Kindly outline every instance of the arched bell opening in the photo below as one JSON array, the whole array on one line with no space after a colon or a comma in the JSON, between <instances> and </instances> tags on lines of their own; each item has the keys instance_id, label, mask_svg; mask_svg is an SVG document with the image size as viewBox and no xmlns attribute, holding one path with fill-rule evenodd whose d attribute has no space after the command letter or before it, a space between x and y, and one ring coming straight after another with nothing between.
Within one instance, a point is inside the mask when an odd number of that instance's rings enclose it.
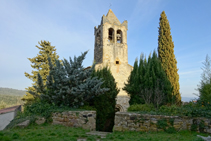
<instances>
[{"instance_id":1,"label":"arched bell opening","mask_svg":"<svg viewBox=\"0 0 211 141\"><path fill-rule=\"evenodd\" d=\"M117 43L122 43L122 31L121 30L117 30L116 38L117 36L116 40L117 38Z\"/></svg>"},{"instance_id":2,"label":"arched bell opening","mask_svg":"<svg viewBox=\"0 0 211 141\"><path fill-rule=\"evenodd\" d=\"M113 43L114 41L114 29L113 28L109 28L108 31L108 42L109 42Z\"/></svg>"}]
</instances>

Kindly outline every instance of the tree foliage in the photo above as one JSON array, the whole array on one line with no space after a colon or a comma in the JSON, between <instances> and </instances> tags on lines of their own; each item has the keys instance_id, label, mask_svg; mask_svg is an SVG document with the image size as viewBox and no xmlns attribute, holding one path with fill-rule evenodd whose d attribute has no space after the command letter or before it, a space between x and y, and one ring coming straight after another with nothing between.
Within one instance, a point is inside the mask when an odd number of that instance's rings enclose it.
<instances>
[{"instance_id":1,"label":"tree foliage","mask_svg":"<svg viewBox=\"0 0 211 141\"><path fill-rule=\"evenodd\" d=\"M35 91L29 91L29 93L33 95L36 98L40 99L45 102L58 106L68 106L74 108L84 105L84 102L88 101L93 98L109 90L108 88L100 88L103 83L104 82L96 77L93 77L92 79L91 75L93 72L95 65L93 65L91 69L85 69L82 65L83 60L84 60L87 53L88 52L84 52L81 56L77 57L76 58L75 56L73 61L70 56L69 61L65 59L60 62L60 61L56 59L56 63L55 66L53 65L50 56L48 59L49 65L49 69L50 71L45 84L40 74L38 72L37 82L34 86Z\"/></svg>"},{"instance_id":2,"label":"tree foliage","mask_svg":"<svg viewBox=\"0 0 211 141\"><path fill-rule=\"evenodd\" d=\"M144 101L142 97L140 97L140 87L142 83L143 85L143 79L144 75L143 75L145 72L145 66L143 58L143 54L142 53L139 64L138 66L138 59L136 59L134 63L133 70L132 70L130 75L128 79L128 82L126 83L124 88L122 89L124 90L129 94L130 98L129 103L130 105L142 103L141 104L145 103L144 102Z\"/></svg>"},{"instance_id":3,"label":"tree foliage","mask_svg":"<svg viewBox=\"0 0 211 141\"><path fill-rule=\"evenodd\" d=\"M43 40L45 41L40 40L42 41L37 43L41 46L35 46L40 50L38 55L36 57L32 58L28 58L31 63L32 63L31 66L34 70L32 70L31 74L25 72L25 76L31 80L33 81L32 86L31 86L25 89L28 91L36 92L35 91L35 90L33 86L34 84L36 87L36 84L38 72L42 78L43 82L45 83L50 70L49 69L48 61L48 57L50 57L53 65L54 64L55 66L55 60L59 58L59 57L56 53L56 51L55 46L51 46L51 43L48 41ZM34 97L30 93L26 92L26 95L23 96L22 100L26 101L27 103L31 101L33 101Z\"/></svg>"},{"instance_id":4,"label":"tree foliage","mask_svg":"<svg viewBox=\"0 0 211 141\"><path fill-rule=\"evenodd\" d=\"M159 25L159 29L158 44L158 54L161 61L162 66L173 88L172 94L176 96L177 100L177 102L181 102L181 96L179 90L180 89L179 82L179 78L177 66L177 61L174 54L174 43L173 43L171 34L170 29L170 25L166 15L164 11L161 14Z\"/></svg>"},{"instance_id":5,"label":"tree foliage","mask_svg":"<svg viewBox=\"0 0 211 141\"><path fill-rule=\"evenodd\" d=\"M102 95L96 97L90 102L90 106L94 106L95 107L97 111L96 120L96 130L100 131L111 132L113 132L112 131L114 124L115 111L116 101L116 97L119 92L119 89L117 88L115 80L110 71L108 67L103 68L103 69L95 71L92 76L95 77L101 78L104 82L101 86L101 88L109 88L110 90L106 92Z\"/></svg>"},{"instance_id":6,"label":"tree foliage","mask_svg":"<svg viewBox=\"0 0 211 141\"><path fill-rule=\"evenodd\" d=\"M137 58L134 64L134 68L132 71L127 83L123 89L130 95L130 102L129 100L130 105L137 104L154 104L154 106L158 108L160 105L169 103L170 104L174 103L174 96L172 96L172 89L170 81L168 80L166 75L161 65L161 63L158 57L156 52L154 51L152 55L150 54L147 60L142 53L140 58L139 65L137 65L138 63Z\"/></svg>"},{"instance_id":7,"label":"tree foliage","mask_svg":"<svg viewBox=\"0 0 211 141\"><path fill-rule=\"evenodd\" d=\"M208 55L207 55L204 62L203 61L203 65L202 69L203 71L201 75L201 80L200 84L199 84L197 89L199 92L198 97L199 95L199 99L202 101L211 101L211 60Z\"/></svg>"}]
</instances>

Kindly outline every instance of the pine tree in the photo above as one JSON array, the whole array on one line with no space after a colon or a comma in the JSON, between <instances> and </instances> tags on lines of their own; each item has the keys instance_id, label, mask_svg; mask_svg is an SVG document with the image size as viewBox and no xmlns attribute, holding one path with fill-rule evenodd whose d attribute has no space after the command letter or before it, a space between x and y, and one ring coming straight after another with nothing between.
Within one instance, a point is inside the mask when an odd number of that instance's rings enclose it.
<instances>
[{"instance_id":1,"label":"pine tree","mask_svg":"<svg viewBox=\"0 0 211 141\"><path fill-rule=\"evenodd\" d=\"M179 90L180 89L179 82L179 78L177 66L177 62L174 53L174 44L172 40L172 36L171 35L169 22L166 15L164 11L161 14L159 25L159 29L158 44L158 54L161 61L162 66L173 88L172 94L176 96L177 102L181 103L181 96Z\"/></svg>"},{"instance_id":2,"label":"pine tree","mask_svg":"<svg viewBox=\"0 0 211 141\"><path fill-rule=\"evenodd\" d=\"M70 59L68 62L65 58L61 63L60 61L56 59L56 64L55 66L53 65L50 57L48 58L49 66L50 71L45 84L44 84L41 76L38 72L38 79L36 83L37 84L33 86L35 90L36 91L29 91L29 93L33 95L35 98L39 99L44 102L58 106L67 106L73 108L77 108L84 105L84 103L95 97L100 95L104 93L110 89L106 88L101 88L102 83L104 82L96 77L91 78L91 74L92 74L95 67L95 65L93 65L91 69L85 69L82 65L83 60L84 60L87 53L88 52L84 52L81 56L77 57L74 57L74 60Z\"/></svg>"},{"instance_id":3,"label":"pine tree","mask_svg":"<svg viewBox=\"0 0 211 141\"><path fill-rule=\"evenodd\" d=\"M202 69L203 71L201 75L201 81L196 90L199 91L199 94L195 94L200 97L198 98L202 101L211 101L211 60L208 55L207 55L204 62L203 61L203 65Z\"/></svg>"},{"instance_id":4,"label":"pine tree","mask_svg":"<svg viewBox=\"0 0 211 141\"><path fill-rule=\"evenodd\" d=\"M112 132L112 131L114 124L115 111L116 101L116 97L119 92L119 89L117 88L115 80L110 71L108 67L105 67L104 69L98 70L93 73L93 76L97 76L98 78L102 78L102 79L104 82L101 87L102 88L109 88L110 90L104 93L104 94L94 98L94 102L93 103L97 113L96 116L96 130L99 131Z\"/></svg>"},{"instance_id":5,"label":"pine tree","mask_svg":"<svg viewBox=\"0 0 211 141\"><path fill-rule=\"evenodd\" d=\"M41 46L35 46L40 50L38 55L36 57L32 58L28 58L29 60L32 64L31 67L36 70L33 70L30 74L26 72L25 71L25 76L34 82L31 84L36 86L37 77L38 73L39 73L42 78L44 84L46 82L47 76L49 73L48 57L50 57L52 61L53 64L55 64L55 59L58 59L59 57L56 53L56 51L55 46L51 46L51 43L48 41L44 41L46 40L37 43ZM23 100L27 103L28 103L34 100L34 96L27 92L26 91L26 95L23 96L22 100ZM30 91L35 92L35 88L32 86L25 89L28 91Z\"/></svg>"}]
</instances>

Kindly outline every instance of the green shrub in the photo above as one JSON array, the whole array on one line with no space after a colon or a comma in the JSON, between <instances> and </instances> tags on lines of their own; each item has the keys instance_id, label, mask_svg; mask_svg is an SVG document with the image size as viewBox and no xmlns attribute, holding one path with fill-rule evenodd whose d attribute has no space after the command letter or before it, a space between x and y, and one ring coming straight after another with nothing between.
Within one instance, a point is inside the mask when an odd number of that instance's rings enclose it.
<instances>
[{"instance_id":1,"label":"green shrub","mask_svg":"<svg viewBox=\"0 0 211 141\"><path fill-rule=\"evenodd\" d=\"M145 112L154 111L155 110L154 106L151 104L133 104L135 105L131 105L128 109L128 111L147 111Z\"/></svg>"},{"instance_id":2,"label":"green shrub","mask_svg":"<svg viewBox=\"0 0 211 141\"><path fill-rule=\"evenodd\" d=\"M52 105L51 105L48 103L37 101L39 102L34 102L34 103L30 105L26 105L24 109L24 114L29 116L33 115L37 115L42 116L46 118L49 118L51 116L52 110L56 108L56 106Z\"/></svg>"},{"instance_id":3,"label":"green shrub","mask_svg":"<svg viewBox=\"0 0 211 141\"><path fill-rule=\"evenodd\" d=\"M157 127L158 129L162 129L165 130L166 128L167 126L168 128L167 120L165 119L160 119L162 120L158 120L157 123Z\"/></svg>"},{"instance_id":4,"label":"green shrub","mask_svg":"<svg viewBox=\"0 0 211 141\"><path fill-rule=\"evenodd\" d=\"M164 105L159 108L159 112L166 113L171 113L172 115L176 115L174 114L178 113L178 107L176 105L166 106L168 105Z\"/></svg>"},{"instance_id":5,"label":"green shrub","mask_svg":"<svg viewBox=\"0 0 211 141\"><path fill-rule=\"evenodd\" d=\"M192 124L191 127L191 131L197 131L197 126L198 128L197 124Z\"/></svg>"},{"instance_id":6,"label":"green shrub","mask_svg":"<svg viewBox=\"0 0 211 141\"><path fill-rule=\"evenodd\" d=\"M105 88L109 88L109 91L108 91L101 95L94 98L90 102L90 106L94 106L96 109L96 130L99 131L112 132L112 131L114 124L115 111L116 101L116 97L119 92L119 89L117 89L116 83L114 78L111 73L108 67L106 67L100 70L94 71L93 76L94 77L98 77L99 79L101 78L104 82L101 87L101 89Z\"/></svg>"},{"instance_id":7,"label":"green shrub","mask_svg":"<svg viewBox=\"0 0 211 141\"><path fill-rule=\"evenodd\" d=\"M172 133L176 133L176 129L174 127L170 127L166 129L165 132L172 134Z\"/></svg>"},{"instance_id":8,"label":"green shrub","mask_svg":"<svg viewBox=\"0 0 211 141\"><path fill-rule=\"evenodd\" d=\"M80 109L87 110L91 110L96 111L96 108L92 106L86 105L79 107Z\"/></svg>"},{"instance_id":9,"label":"green shrub","mask_svg":"<svg viewBox=\"0 0 211 141\"><path fill-rule=\"evenodd\" d=\"M200 117L211 118L211 105L208 103L206 104L202 103L203 104L204 104L203 106L201 105L201 100L200 102L194 103L190 102L188 105L180 106L173 105L169 106L165 105L162 106L157 110L154 108L148 105L143 104L137 104L131 105L128 109L128 111L139 112L137 113L144 114L161 115L166 115L173 116L171 115L180 116L196 117Z\"/></svg>"}]
</instances>

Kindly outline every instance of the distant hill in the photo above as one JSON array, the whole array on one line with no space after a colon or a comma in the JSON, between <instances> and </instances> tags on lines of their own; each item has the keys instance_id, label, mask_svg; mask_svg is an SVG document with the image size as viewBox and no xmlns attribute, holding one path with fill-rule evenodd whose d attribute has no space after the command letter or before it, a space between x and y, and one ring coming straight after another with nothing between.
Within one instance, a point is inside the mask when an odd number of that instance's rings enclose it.
<instances>
[{"instance_id":1,"label":"distant hill","mask_svg":"<svg viewBox=\"0 0 211 141\"><path fill-rule=\"evenodd\" d=\"M0 87L0 109L1 109L13 106L20 105L20 104L22 105L24 104L22 100L21 99L25 93L27 91L20 90L9 88L4 88Z\"/></svg>"},{"instance_id":2,"label":"distant hill","mask_svg":"<svg viewBox=\"0 0 211 141\"><path fill-rule=\"evenodd\" d=\"M196 98L198 97L182 97L182 101L187 102L194 100L198 99Z\"/></svg>"},{"instance_id":3,"label":"distant hill","mask_svg":"<svg viewBox=\"0 0 211 141\"><path fill-rule=\"evenodd\" d=\"M26 91L22 90L20 90L9 88L4 88L0 87L0 95L4 95L13 96L21 96L25 95Z\"/></svg>"}]
</instances>

